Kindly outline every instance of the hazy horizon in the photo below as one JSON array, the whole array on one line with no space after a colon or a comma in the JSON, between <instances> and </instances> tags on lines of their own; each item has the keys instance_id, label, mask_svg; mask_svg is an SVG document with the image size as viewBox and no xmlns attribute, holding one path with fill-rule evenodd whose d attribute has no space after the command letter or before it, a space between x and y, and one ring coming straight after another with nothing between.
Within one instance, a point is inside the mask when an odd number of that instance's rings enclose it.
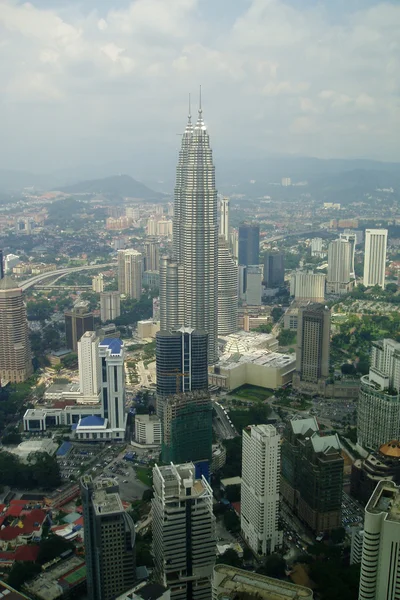
<instances>
[{"instance_id":1,"label":"hazy horizon","mask_svg":"<svg viewBox=\"0 0 400 600\"><path fill-rule=\"evenodd\" d=\"M188 92L192 93L192 111L195 117L198 103L198 85L202 84L204 116L216 156L229 160L285 155L324 158L366 158L383 161L400 162L398 135L400 129L398 32L400 28L400 4L373 0L228 0L143 0L110 2L105 0L33 0L28 4L15 0L2 0L0 7L0 85L2 93L0 131L3 141L0 153L0 169L20 169L40 173L89 165L133 162L135 172L157 172L174 165L187 116Z\"/></svg>"}]
</instances>

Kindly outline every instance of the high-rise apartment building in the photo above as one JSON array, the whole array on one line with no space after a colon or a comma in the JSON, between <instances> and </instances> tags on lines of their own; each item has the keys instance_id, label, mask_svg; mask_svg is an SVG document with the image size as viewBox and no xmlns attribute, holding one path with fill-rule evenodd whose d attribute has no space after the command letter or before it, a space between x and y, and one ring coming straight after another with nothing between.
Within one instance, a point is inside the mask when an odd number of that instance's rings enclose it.
<instances>
[{"instance_id":1,"label":"high-rise apartment building","mask_svg":"<svg viewBox=\"0 0 400 600\"><path fill-rule=\"evenodd\" d=\"M33 371L27 319L26 309L23 299L22 291L10 277L7 276L0 280L0 381L3 385L7 382L19 383L24 381L30 377Z\"/></svg>"},{"instance_id":2,"label":"high-rise apartment building","mask_svg":"<svg viewBox=\"0 0 400 600\"><path fill-rule=\"evenodd\" d=\"M355 270L355 250L357 243L357 233L355 232L348 231L340 234L340 239L344 239L346 241L350 244L350 279L356 279Z\"/></svg>"},{"instance_id":3,"label":"high-rise apartment building","mask_svg":"<svg viewBox=\"0 0 400 600\"><path fill-rule=\"evenodd\" d=\"M142 292L142 283L143 257L141 253L133 249L128 249L118 251L118 289L121 294L125 294L127 297L135 299L140 299Z\"/></svg>"},{"instance_id":4,"label":"high-rise apartment building","mask_svg":"<svg viewBox=\"0 0 400 600\"><path fill-rule=\"evenodd\" d=\"M127 415L125 411L125 372L124 365L125 349L122 340L115 338L104 338L99 345L99 354L101 362L101 389L103 408L103 417L107 419L114 430L116 438L124 439L126 426Z\"/></svg>"},{"instance_id":5,"label":"high-rise apartment building","mask_svg":"<svg viewBox=\"0 0 400 600\"><path fill-rule=\"evenodd\" d=\"M389 338L384 340L372 343L371 362L369 373L361 378L357 410L357 428L358 442L362 447L372 450L376 450L382 445L393 439L400 439L400 344Z\"/></svg>"},{"instance_id":6,"label":"high-rise apartment building","mask_svg":"<svg viewBox=\"0 0 400 600\"><path fill-rule=\"evenodd\" d=\"M329 374L330 332L330 309L321 304L313 303L300 308L298 314L297 342L296 361L296 373L299 381L316 384L321 379L327 378Z\"/></svg>"},{"instance_id":7,"label":"high-rise apartment building","mask_svg":"<svg viewBox=\"0 0 400 600\"><path fill-rule=\"evenodd\" d=\"M323 239L321 238L313 238L311 241L311 256L321 257L323 254Z\"/></svg>"},{"instance_id":8,"label":"high-rise apartment building","mask_svg":"<svg viewBox=\"0 0 400 600\"><path fill-rule=\"evenodd\" d=\"M229 245L233 256L235 261L238 262L239 251L238 248L238 231L237 229L233 229L231 228L229 236Z\"/></svg>"},{"instance_id":9,"label":"high-rise apartment building","mask_svg":"<svg viewBox=\"0 0 400 600\"><path fill-rule=\"evenodd\" d=\"M200 390L167 397L164 403L162 429L163 433L162 452L162 459L163 463L194 462L206 462L211 463L212 455L212 405L211 398L207 390Z\"/></svg>"},{"instance_id":10,"label":"high-rise apartment building","mask_svg":"<svg viewBox=\"0 0 400 600\"><path fill-rule=\"evenodd\" d=\"M102 322L112 321L121 315L121 296L119 291L107 291L105 292L101 292L100 297L100 317Z\"/></svg>"},{"instance_id":11,"label":"high-rise apartment building","mask_svg":"<svg viewBox=\"0 0 400 600\"><path fill-rule=\"evenodd\" d=\"M160 318L162 331L184 326L208 332L208 360L212 364L218 360L217 336L218 332L218 241L217 192L215 186L215 174L208 134L200 106L198 120L193 127L190 115L182 140L176 174L173 232L173 259L163 258L160 262Z\"/></svg>"},{"instance_id":12,"label":"high-rise apartment building","mask_svg":"<svg viewBox=\"0 0 400 600\"><path fill-rule=\"evenodd\" d=\"M102 273L101 274L95 275L92 279L92 290L97 293L100 293L104 291L104 277Z\"/></svg>"},{"instance_id":13,"label":"high-rise apartment building","mask_svg":"<svg viewBox=\"0 0 400 600\"><path fill-rule=\"evenodd\" d=\"M0 249L0 279L3 279L4 277L4 272L3 251L4 250Z\"/></svg>"},{"instance_id":14,"label":"high-rise apartment building","mask_svg":"<svg viewBox=\"0 0 400 600\"><path fill-rule=\"evenodd\" d=\"M163 399L173 394L208 389L207 333L183 327L176 331L160 331L156 333L156 363L157 385L157 413L162 419L163 409Z\"/></svg>"},{"instance_id":15,"label":"high-rise apartment building","mask_svg":"<svg viewBox=\"0 0 400 600\"><path fill-rule=\"evenodd\" d=\"M229 225L229 213L230 201L228 197L223 197L220 201L220 217L219 234L225 238L226 242L230 243L229 242L229 232L230 234Z\"/></svg>"},{"instance_id":16,"label":"high-rise apartment building","mask_svg":"<svg viewBox=\"0 0 400 600\"><path fill-rule=\"evenodd\" d=\"M239 265L259 265L260 229L259 225L253 224L243 224L239 226L238 241L238 257Z\"/></svg>"},{"instance_id":17,"label":"high-rise apartment building","mask_svg":"<svg viewBox=\"0 0 400 600\"><path fill-rule=\"evenodd\" d=\"M218 255L218 335L223 336L235 333L238 329L238 268L234 260L225 237L221 235L219 238Z\"/></svg>"},{"instance_id":18,"label":"high-rise apartment building","mask_svg":"<svg viewBox=\"0 0 400 600\"><path fill-rule=\"evenodd\" d=\"M159 243L156 238L152 238L145 241L145 271L159 271Z\"/></svg>"},{"instance_id":19,"label":"high-rise apartment building","mask_svg":"<svg viewBox=\"0 0 400 600\"><path fill-rule=\"evenodd\" d=\"M350 275L353 258L352 253L355 247L346 239L342 237L331 242L328 247L328 262L327 285L327 292L335 294L345 294L350 290L354 282L352 280Z\"/></svg>"},{"instance_id":20,"label":"high-rise apartment building","mask_svg":"<svg viewBox=\"0 0 400 600\"><path fill-rule=\"evenodd\" d=\"M383 288L385 287L386 253L387 249L387 241L388 231L385 229L366 229L365 234L365 246L364 267L363 284L367 287L377 285Z\"/></svg>"},{"instance_id":21,"label":"high-rise apartment building","mask_svg":"<svg viewBox=\"0 0 400 600\"><path fill-rule=\"evenodd\" d=\"M67 347L76 353L78 349L78 342L86 331L94 331L94 317L89 308L89 303L84 301L77 301L74 306L73 309L64 313L65 319L66 341Z\"/></svg>"},{"instance_id":22,"label":"high-rise apartment building","mask_svg":"<svg viewBox=\"0 0 400 600\"><path fill-rule=\"evenodd\" d=\"M282 544L282 534L279 530L279 497L280 465L280 437L273 425L253 425L243 430L241 501L241 524L242 534L249 546L257 555L262 556L275 552Z\"/></svg>"},{"instance_id":23,"label":"high-rise apartment building","mask_svg":"<svg viewBox=\"0 0 400 600\"><path fill-rule=\"evenodd\" d=\"M195 466L191 463L178 465L155 466L153 470L153 480L154 496L152 503L154 574L157 583L170 588L172 600L211 600L211 579L216 556L215 518L213 514L213 497L212 490L205 478L195 479Z\"/></svg>"},{"instance_id":24,"label":"high-rise apartment building","mask_svg":"<svg viewBox=\"0 0 400 600\"><path fill-rule=\"evenodd\" d=\"M306 271L297 271L291 276L290 285L290 295L293 296L296 301L300 300L302 301L323 302L325 297L325 274L314 273Z\"/></svg>"},{"instance_id":25,"label":"high-rise apartment building","mask_svg":"<svg viewBox=\"0 0 400 600\"><path fill-rule=\"evenodd\" d=\"M359 600L395 600L399 599L400 581L400 488L392 482L379 481L365 509L359 596Z\"/></svg>"},{"instance_id":26,"label":"high-rise apartment building","mask_svg":"<svg viewBox=\"0 0 400 600\"><path fill-rule=\"evenodd\" d=\"M124 510L119 494L118 484L112 479L102 479L94 482L89 474L81 478L80 484L84 521L84 533L87 586L87 592L89 600L113 600L122 593L132 588L136 579L135 550L135 528L133 520Z\"/></svg>"},{"instance_id":27,"label":"high-rise apartment building","mask_svg":"<svg viewBox=\"0 0 400 600\"><path fill-rule=\"evenodd\" d=\"M83 396L90 399L96 398L100 395L101 379L101 368L99 354L99 339L94 331L86 331L78 342L78 353L79 373L80 391Z\"/></svg>"},{"instance_id":28,"label":"high-rise apartment building","mask_svg":"<svg viewBox=\"0 0 400 600\"><path fill-rule=\"evenodd\" d=\"M284 283L285 268L284 267L284 254L280 253L276 254L266 253L264 256L263 283L268 288L276 288L282 286Z\"/></svg>"},{"instance_id":29,"label":"high-rise apartment building","mask_svg":"<svg viewBox=\"0 0 400 600\"><path fill-rule=\"evenodd\" d=\"M285 430L281 451L281 494L283 499L294 513L315 533L319 534L341 526L341 512L344 462L341 452L340 442L337 435L321 435L315 417L290 421Z\"/></svg>"}]
</instances>

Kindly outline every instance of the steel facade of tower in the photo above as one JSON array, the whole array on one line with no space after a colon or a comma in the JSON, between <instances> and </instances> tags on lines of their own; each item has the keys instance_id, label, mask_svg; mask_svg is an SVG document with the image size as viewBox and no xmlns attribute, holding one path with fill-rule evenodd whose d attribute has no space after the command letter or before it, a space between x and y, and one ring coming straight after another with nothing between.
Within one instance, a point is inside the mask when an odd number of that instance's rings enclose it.
<instances>
[{"instance_id":1,"label":"steel facade of tower","mask_svg":"<svg viewBox=\"0 0 400 600\"><path fill-rule=\"evenodd\" d=\"M237 332L238 328L238 269L228 245L227 241L222 235L219 237L218 258L218 334L222 336L228 335Z\"/></svg>"},{"instance_id":2,"label":"steel facade of tower","mask_svg":"<svg viewBox=\"0 0 400 600\"><path fill-rule=\"evenodd\" d=\"M161 259L160 270L160 311L161 329L184 326L208 332L208 361L214 364L218 358L217 334L218 328L218 239L217 194L215 186L215 169L207 131L200 108L197 123L192 125L190 116L182 140L176 174L173 232L173 262ZM170 283L169 276L173 279Z\"/></svg>"},{"instance_id":3,"label":"steel facade of tower","mask_svg":"<svg viewBox=\"0 0 400 600\"><path fill-rule=\"evenodd\" d=\"M239 265L244 265L246 266L259 264L259 243L260 229L259 225L247 224L243 224L239 226L238 254L239 252Z\"/></svg>"}]
</instances>

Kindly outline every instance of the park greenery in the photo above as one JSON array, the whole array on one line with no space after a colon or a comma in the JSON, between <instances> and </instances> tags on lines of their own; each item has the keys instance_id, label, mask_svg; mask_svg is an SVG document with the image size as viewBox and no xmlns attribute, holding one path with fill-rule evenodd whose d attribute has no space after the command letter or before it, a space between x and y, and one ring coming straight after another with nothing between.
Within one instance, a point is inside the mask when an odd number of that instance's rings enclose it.
<instances>
[{"instance_id":1,"label":"park greenery","mask_svg":"<svg viewBox=\"0 0 400 600\"><path fill-rule=\"evenodd\" d=\"M143 295L139 300L128 298L121 301L121 315L114 320L115 326L134 326L138 321L148 319L152 317L153 306L152 301L153 297L151 293L147 295Z\"/></svg>"},{"instance_id":2,"label":"park greenery","mask_svg":"<svg viewBox=\"0 0 400 600\"><path fill-rule=\"evenodd\" d=\"M0 453L0 471L2 484L19 489L53 489L60 485L61 481L59 466L55 457L51 456L45 452L33 452L29 454L26 462L24 462L15 455L9 452L4 451Z\"/></svg>"},{"instance_id":3,"label":"park greenery","mask_svg":"<svg viewBox=\"0 0 400 600\"><path fill-rule=\"evenodd\" d=\"M289 346L295 343L296 341L296 332L289 329L282 329L279 334L277 338L279 342L280 346Z\"/></svg>"}]
</instances>

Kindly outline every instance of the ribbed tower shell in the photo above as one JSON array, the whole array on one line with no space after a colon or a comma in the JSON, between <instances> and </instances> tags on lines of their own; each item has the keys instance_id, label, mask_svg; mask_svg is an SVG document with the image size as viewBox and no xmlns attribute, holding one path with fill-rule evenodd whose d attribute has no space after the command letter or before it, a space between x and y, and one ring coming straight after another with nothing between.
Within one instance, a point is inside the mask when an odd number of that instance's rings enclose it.
<instances>
[{"instance_id":1,"label":"ribbed tower shell","mask_svg":"<svg viewBox=\"0 0 400 600\"><path fill-rule=\"evenodd\" d=\"M183 301L183 309L173 305L167 295L162 295L168 291L168 272L164 282L164 273L160 273L161 328L170 329L176 316L183 315L183 322L176 323L176 328L183 325L208 332L209 345L209 363L215 363L218 358L217 336L218 328L218 243L217 192L215 186L215 169L207 131L200 107L197 123L192 126L190 114L182 140L176 175L173 234L174 261L182 268L182 276L176 277L175 281L184 280L178 291L179 302ZM167 271L165 262L161 269Z\"/></svg>"},{"instance_id":2,"label":"ribbed tower shell","mask_svg":"<svg viewBox=\"0 0 400 600\"><path fill-rule=\"evenodd\" d=\"M234 260L225 237L219 235L218 258L218 335L223 336L235 333L238 329L238 268Z\"/></svg>"}]
</instances>

